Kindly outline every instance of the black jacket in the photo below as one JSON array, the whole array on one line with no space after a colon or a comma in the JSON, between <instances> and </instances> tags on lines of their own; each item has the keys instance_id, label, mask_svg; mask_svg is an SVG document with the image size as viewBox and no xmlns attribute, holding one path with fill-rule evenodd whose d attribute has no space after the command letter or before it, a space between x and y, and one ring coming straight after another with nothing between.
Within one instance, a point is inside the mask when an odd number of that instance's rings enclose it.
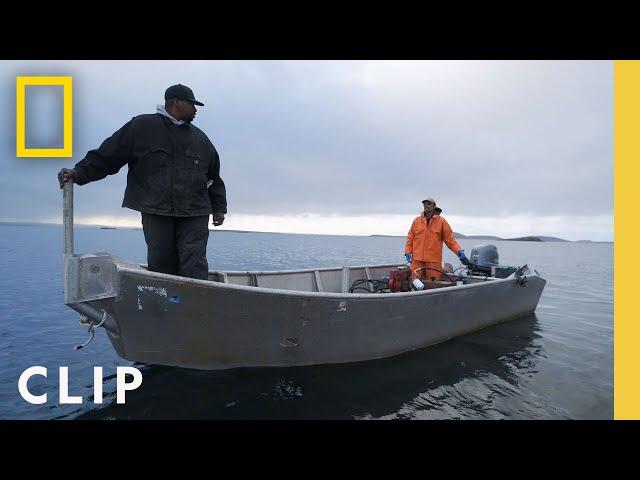
<instances>
[{"instance_id":1,"label":"black jacket","mask_svg":"<svg viewBox=\"0 0 640 480\"><path fill-rule=\"evenodd\" d=\"M213 212L227 213L225 185L219 175L220 165L218 153L212 143L200 129L188 123L177 125L161 114L143 114L135 117L102 143L99 148L88 152L84 159L78 162L74 168L79 177L75 182L79 185L102 179L119 171L122 166L128 163L127 185L122 206L146 213L183 217L207 215Z\"/></svg>"}]
</instances>

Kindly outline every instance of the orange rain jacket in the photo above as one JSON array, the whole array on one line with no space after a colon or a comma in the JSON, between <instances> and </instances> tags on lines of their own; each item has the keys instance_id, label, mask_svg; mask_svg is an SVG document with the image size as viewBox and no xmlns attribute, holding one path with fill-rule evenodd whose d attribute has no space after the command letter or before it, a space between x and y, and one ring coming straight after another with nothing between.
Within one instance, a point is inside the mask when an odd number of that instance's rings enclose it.
<instances>
[{"instance_id":1,"label":"orange rain jacket","mask_svg":"<svg viewBox=\"0 0 640 480\"><path fill-rule=\"evenodd\" d=\"M462 249L454 237L453 232L447 221L438 214L434 214L428 223L424 211L421 215L415 218L409 231L407 237L405 249L405 253L413 253L413 260L431 263L442 264L442 244L445 243L450 250L456 253Z\"/></svg>"}]
</instances>

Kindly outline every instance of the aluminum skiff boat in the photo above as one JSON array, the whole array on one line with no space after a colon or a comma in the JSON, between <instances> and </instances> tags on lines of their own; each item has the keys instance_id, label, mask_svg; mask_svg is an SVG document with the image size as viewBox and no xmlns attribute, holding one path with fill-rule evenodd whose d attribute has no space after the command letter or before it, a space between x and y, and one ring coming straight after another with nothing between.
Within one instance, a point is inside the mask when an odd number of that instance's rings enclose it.
<instances>
[{"instance_id":1,"label":"aluminum skiff boat","mask_svg":"<svg viewBox=\"0 0 640 480\"><path fill-rule=\"evenodd\" d=\"M425 281L425 290L393 293L375 293L371 286L349 293L350 288L357 280L382 278L397 264L281 271L209 271L209 280L200 280L148 271L145 267L105 253L73 254L73 191L71 181L64 186L65 252L63 256L64 302L82 315L81 319L88 324L91 338L96 327L103 326L118 355L125 359L145 363L203 369L225 369L239 367L294 366L354 362L388 357L431 345L533 312L537 306L546 282L536 270L525 265L506 278L474 275L456 275L446 281Z\"/></svg>"}]
</instances>

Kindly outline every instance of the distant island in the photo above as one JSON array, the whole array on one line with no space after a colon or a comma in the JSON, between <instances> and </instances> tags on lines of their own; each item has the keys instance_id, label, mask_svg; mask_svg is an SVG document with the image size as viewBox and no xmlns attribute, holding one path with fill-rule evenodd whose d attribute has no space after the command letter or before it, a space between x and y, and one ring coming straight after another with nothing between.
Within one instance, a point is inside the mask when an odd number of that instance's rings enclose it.
<instances>
[{"instance_id":1,"label":"distant island","mask_svg":"<svg viewBox=\"0 0 640 480\"><path fill-rule=\"evenodd\" d=\"M468 239L479 239L483 240L506 241L523 241L546 242L568 242L568 240L556 237L550 236L528 236L512 238L503 238L495 236L469 235L465 235L455 232L454 231L455 238Z\"/></svg>"},{"instance_id":2,"label":"distant island","mask_svg":"<svg viewBox=\"0 0 640 480\"><path fill-rule=\"evenodd\" d=\"M455 237L458 239L472 239L481 240L504 241L522 241L545 242L568 242L570 241L556 237L550 236L528 236L512 238L503 238L495 236L483 235L465 235L457 232L453 232ZM383 235L369 235L372 237L403 237L405 236Z\"/></svg>"}]
</instances>

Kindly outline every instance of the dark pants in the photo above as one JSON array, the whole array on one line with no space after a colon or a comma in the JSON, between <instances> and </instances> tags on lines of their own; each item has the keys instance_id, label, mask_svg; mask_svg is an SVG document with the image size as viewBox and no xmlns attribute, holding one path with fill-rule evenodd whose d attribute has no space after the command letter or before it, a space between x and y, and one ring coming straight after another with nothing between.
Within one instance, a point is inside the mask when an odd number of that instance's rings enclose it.
<instances>
[{"instance_id":1,"label":"dark pants","mask_svg":"<svg viewBox=\"0 0 640 480\"><path fill-rule=\"evenodd\" d=\"M209 233L208 226L209 216L185 217L174 217L142 213L142 221L145 238L148 248L148 270L153 271L206 280L208 279L208 265L206 257L206 249Z\"/></svg>"}]
</instances>

